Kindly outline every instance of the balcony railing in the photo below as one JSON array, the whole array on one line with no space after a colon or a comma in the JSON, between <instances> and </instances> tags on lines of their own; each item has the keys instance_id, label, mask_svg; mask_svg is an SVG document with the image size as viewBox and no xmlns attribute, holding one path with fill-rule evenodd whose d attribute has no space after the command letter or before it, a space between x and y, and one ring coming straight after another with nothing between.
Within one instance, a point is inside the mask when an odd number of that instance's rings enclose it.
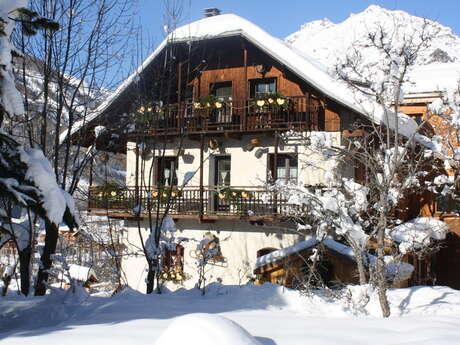
<instances>
[{"instance_id":1,"label":"balcony railing","mask_svg":"<svg viewBox=\"0 0 460 345\"><path fill-rule=\"evenodd\" d=\"M275 103L258 106L256 100L234 100L222 102L221 108L205 108L197 109L193 103L187 103L173 104L162 107L161 111L153 112L149 118L143 118L136 128L135 135L149 135L162 133L169 135L217 132L225 131L232 132L252 132L289 129L316 130L323 130L324 121L319 120L320 108L312 103L308 97L301 96L299 97L285 97L286 104L282 107Z\"/></svg>"},{"instance_id":2,"label":"balcony railing","mask_svg":"<svg viewBox=\"0 0 460 345\"><path fill-rule=\"evenodd\" d=\"M206 186L202 187L187 187L180 190L173 187L162 187L140 188L130 187L123 189L111 190L104 190L99 187L89 187L88 210L106 212L110 215L121 214L146 217L150 214L154 217L157 213L162 214L166 212L172 216L190 216L214 218L237 217L255 218L259 217L283 217L287 206L286 197L272 191L268 191L262 187L227 187Z\"/></svg>"}]
</instances>

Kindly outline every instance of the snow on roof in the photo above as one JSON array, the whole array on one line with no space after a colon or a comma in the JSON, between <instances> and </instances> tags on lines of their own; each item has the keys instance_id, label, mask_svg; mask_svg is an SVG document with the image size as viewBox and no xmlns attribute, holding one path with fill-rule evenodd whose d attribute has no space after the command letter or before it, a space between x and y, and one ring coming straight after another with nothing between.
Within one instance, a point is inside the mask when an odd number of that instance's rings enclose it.
<instances>
[{"instance_id":1,"label":"snow on roof","mask_svg":"<svg viewBox=\"0 0 460 345\"><path fill-rule=\"evenodd\" d=\"M281 260L291 255L298 253L303 250L311 248L318 244L319 240L315 238L311 238L288 247L277 250L257 258L255 268L259 268ZM392 279L397 280L404 280L409 279L414 269L414 267L410 264L394 260L394 258L390 256L385 256L385 260L387 271L387 276ZM348 246L328 238L322 241L322 244L328 248L356 262L356 258L352 248ZM372 265L376 263L377 257L373 255L367 254L369 262Z\"/></svg>"},{"instance_id":2,"label":"snow on roof","mask_svg":"<svg viewBox=\"0 0 460 345\"><path fill-rule=\"evenodd\" d=\"M71 264L69 267L69 274L71 278L76 280L78 281L85 282L89 279L93 277L93 278L97 279L96 275L93 269L89 267L79 265L75 264Z\"/></svg>"},{"instance_id":3,"label":"snow on roof","mask_svg":"<svg viewBox=\"0 0 460 345\"><path fill-rule=\"evenodd\" d=\"M172 32L138 68L119 86L117 90L113 93L84 121L77 122L73 127L70 134L74 134L83 126L103 113L121 93L125 91L131 83L137 79L139 75L160 53L169 42L187 42L234 36L241 36L287 67L307 82L332 99L358 112L378 124L382 123L385 110L378 104L370 100L355 100L355 96L344 84L339 82L326 72L326 68L313 58L297 50L287 43L270 35L265 31L249 21L234 14L225 14L202 19L181 27ZM411 135L417 127L416 122L409 117L401 116L399 120L400 133L407 136ZM67 138L67 131L60 136L61 142Z\"/></svg>"},{"instance_id":4,"label":"snow on roof","mask_svg":"<svg viewBox=\"0 0 460 345\"><path fill-rule=\"evenodd\" d=\"M409 73L409 77L410 83L404 86L406 96L410 96L410 94L415 94L450 90L458 88L460 77L460 63L435 63L433 64L414 67Z\"/></svg>"},{"instance_id":5,"label":"snow on roof","mask_svg":"<svg viewBox=\"0 0 460 345\"><path fill-rule=\"evenodd\" d=\"M419 249L428 245L429 245L431 239L438 240L444 240L448 231L448 227L446 223L437 219L420 217L413 219L398 226L391 230L387 230L387 234L394 240L399 243L399 249L402 253L406 253L409 251Z\"/></svg>"},{"instance_id":6,"label":"snow on roof","mask_svg":"<svg viewBox=\"0 0 460 345\"><path fill-rule=\"evenodd\" d=\"M273 263L293 254L312 247L316 245L319 241L315 238L312 238L307 240L299 242L291 246L277 250L257 258L255 266L257 268L262 267L271 263Z\"/></svg>"}]
</instances>

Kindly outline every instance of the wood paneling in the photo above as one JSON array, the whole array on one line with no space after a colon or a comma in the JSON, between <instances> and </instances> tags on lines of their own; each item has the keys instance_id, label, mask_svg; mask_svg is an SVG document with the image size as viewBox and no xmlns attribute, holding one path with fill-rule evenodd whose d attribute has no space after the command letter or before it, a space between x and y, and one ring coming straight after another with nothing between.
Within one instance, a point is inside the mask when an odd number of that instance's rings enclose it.
<instances>
[{"instance_id":1,"label":"wood paneling","mask_svg":"<svg viewBox=\"0 0 460 345\"><path fill-rule=\"evenodd\" d=\"M341 123L340 118L338 112L334 109L329 108L331 107L327 107L325 110L325 131L340 131L341 129Z\"/></svg>"},{"instance_id":2,"label":"wood paneling","mask_svg":"<svg viewBox=\"0 0 460 345\"><path fill-rule=\"evenodd\" d=\"M245 71L244 66L240 67L237 67L211 70L207 70L202 72L199 83L197 78L192 82L194 86L198 88L198 95L209 95L209 88L212 83L232 81L233 95L231 96L235 99L246 99L250 97L246 94L247 86L247 82L245 79ZM292 81L285 78L282 73L277 67L273 66L271 68L268 72L263 75L257 72L255 66L247 66L247 77L248 81L252 79L267 78L276 78L277 84L277 91L286 96L302 96L303 94L299 85Z\"/></svg>"}]
</instances>

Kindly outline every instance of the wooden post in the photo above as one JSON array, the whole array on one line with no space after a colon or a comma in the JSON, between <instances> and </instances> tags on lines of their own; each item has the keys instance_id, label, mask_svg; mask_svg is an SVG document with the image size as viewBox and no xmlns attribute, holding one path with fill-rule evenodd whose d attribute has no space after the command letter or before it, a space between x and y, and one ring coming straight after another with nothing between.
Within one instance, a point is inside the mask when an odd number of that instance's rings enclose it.
<instances>
[{"instance_id":1,"label":"wooden post","mask_svg":"<svg viewBox=\"0 0 460 345\"><path fill-rule=\"evenodd\" d=\"M90 172L89 181L89 185L91 188L93 181L93 161L94 161L93 157L91 157L90 162Z\"/></svg>"},{"instance_id":2,"label":"wooden post","mask_svg":"<svg viewBox=\"0 0 460 345\"><path fill-rule=\"evenodd\" d=\"M248 53L246 45L243 42L243 49L244 57L243 55L244 61L244 98L243 117L241 122L242 130L246 130L247 122L247 111L249 95L248 92L248 74L247 67Z\"/></svg>"},{"instance_id":3,"label":"wooden post","mask_svg":"<svg viewBox=\"0 0 460 345\"><path fill-rule=\"evenodd\" d=\"M182 128L182 121L183 117L182 108L183 110L181 98L182 98L182 62L178 62L178 82L177 89L178 87L177 98L177 102L178 106L177 111L178 109L177 119L178 121L177 126L179 130Z\"/></svg>"},{"instance_id":4,"label":"wooden post","mask_svg":"<svg viewBox=\"0 0 460 345\"><path fill-rule=\"evenodd\" d=\"M276 182L277 178L277 162L278 152L279 140L279 136L278 131L275 131L275 145L274 150L273 169L273 181ZM276 214L278 213L277 206L277 198L276 191L274 197L273 203L274 201L274 209Z\"/></svg>"},{"instance_id":5,"label":"wooden post","mask_svg":"<svg viewBox=\"0 0 460 345\"><path fill-rule=\"evenodd\" d=\"M140 210L140 196L139 179L142 178L138 175L140 174L139 167L140 162L139 155L140 154L139 150L138 137L136 138L135 147L135 153L136 157L135 158L136 162L135 173L135 196L134 194L135 199L135 203L134 207L139 206L139 212Z\"/></svg>"},{"instance_id":6,"label":"wooden post","mask_svg":"<svg viewBox=\"0 0 460 345\"><path fill-rule=\"evenodd\" d=\"M204 209L204 191L203 180L204 176L203 172L204 158L204 136L202 133L200 136L200 176L199 174L200 182L199 190L200 200L199 215L199 219L200 223L203 219Z\"/></svg>"},{"instance_id":7,"label":"wooden post","mask_svg":"<svg viewBox=\"0 0 460 345\"><path fill-rule=\"evenodd\" d=\"M311 110L310 93L308 92L305 93L306 99L306 118L305 118L307 129L309 132L311 129Z\"/></svg>"},{"instance_id":8,"label":"wooden post","mask_svg":"<svg viewBox=\"0 0 460 345\"><path fill-rule=\"evenodd\" d=\"M90 159L90 169L89 182L88 199L88 206L91 207L92 201L92 189L91 189L93 181L93 162L94 160L93 155ZM88 210L88 212L91 212L91 210Z\"/></svg>"},{"instance_id":9,"label":"wooden post","mask_svg":"<svg viewBox=\"0 0 460 345\"><path fill-rule=\"evenodd\" d=\"M200 71L198 75L197 82L198 86L197 84L197 92L196 94L197 98L201 97L201 80L202 72Z\"/></svg>"}]
</instances>

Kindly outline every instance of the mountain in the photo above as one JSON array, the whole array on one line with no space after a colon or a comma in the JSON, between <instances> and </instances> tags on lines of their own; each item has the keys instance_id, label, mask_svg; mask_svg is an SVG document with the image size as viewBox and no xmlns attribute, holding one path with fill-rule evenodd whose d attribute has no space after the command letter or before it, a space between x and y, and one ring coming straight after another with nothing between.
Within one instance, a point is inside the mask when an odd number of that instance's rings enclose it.
<instances>
[{"instance_id":1,"label":"mountain","mask_svg":"<svg viewBox=\"0 0 460 345\"><path fill-rule=\"evenodd\" d=\"M353 14L343 22L335 24L328 19L317 20L302 25L300 30L288 36L285 41L303 53L313 57L323 64L328 68L333 68L339 59L344 57L355 42L364 40L369 32L378 26L382 26L389 33L396 26L401 33L420 32L426 20L430 24L430 28L435 34L429 48L419 54L414 67L411 73L413 77L422 79L419 87L413 87L410 92L431 91L450 87L458 81L460 74L460 37L454 34L451 28L442 25L434 21L415 16L403 11L398 10L394 11L385 9L376 5L372 5L361 13ZM361 48L362 55L369 59L375 58L371 48ZM435 83L428 82L438 75L443 78Z\"/></svg>"}]
</instances>

